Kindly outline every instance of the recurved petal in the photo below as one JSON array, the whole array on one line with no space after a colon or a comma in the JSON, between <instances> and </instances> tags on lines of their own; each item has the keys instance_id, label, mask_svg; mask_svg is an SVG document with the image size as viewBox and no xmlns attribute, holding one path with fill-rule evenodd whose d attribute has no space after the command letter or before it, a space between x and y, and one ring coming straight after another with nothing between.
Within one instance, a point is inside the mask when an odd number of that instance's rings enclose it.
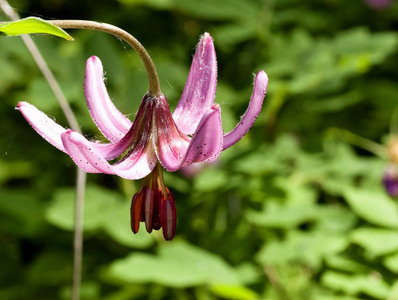
<instances>
[{"instance_id":1,"label":"recurved petal","mask_svg":"<svg viewBox=\"0 0 398 300\"><path fill-rule=\"evenodd\" d=\"M188 145L180 143L178 138L174 140L174 136L169 136L165 137L161 135L158 136L159 147L157 152L159 160L165 169L172 172L178 170L183 165L189 165L193 163L204 161L211 161L217 159L221 152L223 141L223 134L221 122L220 107L215 105L206 112L198 126L196 131L193 136Z\"/></svg>"},{"instance_id":2,"label":"recurved petal","mask_svg":"<svg viewBox=\"0 0 398 300\"><path fill-rule=\"evenodd\" d=\"M26 102L19 102L16 109L20 111L24 117L36 132L38 132L44 139L63 152L68 153L65 149L61 137L60 136L68 130L58 124L52 119L32 105ZM90 144L90 148L96 149L97 153L107 159L114 159L123 153L132 142L132 136L127 134L120 142L106 144L88 141Z\"/></svg>"},{"instance_id":3,"label":"recurved petal","mask_svg":"<svg viewBox=\"0 0 398 300\"><path fill-rule=\"evenodd\" d=\"M128 131L133 123L115 107L108 94L104 83L102 63L98 57L92 56L87 60L86 67L86 74L84 83L84 87L86 100L92 119L103 134L107 139L113 142L120 140Z\"/></svg>"},{"instance_id":4,"label":"recurved petal","mask_svg":"<svg viewBox=\"0 0 398 300\"><path fill-rule=\"evenodd\" d=\"M96 148L92 147L92 143L79 134L71 130L68 130L60 136L61 138L65 149L72 159L80 168L89 173L100 173L113 174L128 179L139 179L148 175L156 164L156 157L153 150L151 150L151 145L143 141L130 151L123 160L112 165L106 160Z\"/></svg>"},{"instance_id":5,"label":"recurved petal","mask_svg":"<svg viewBox=\"0 0 398 300\"><path fill-rule=\"evenodd\" d=\"M197 130L194 134L190 143L183 165L186 166L191 164L205 161L209 162L214 160L218 158L222 150L223 140L223 134L221 118L221 111L219 105L215 105L209 109L202 119L198 126Z\"/></svg>"},{"instance_id":6,"label":"recurved petal","mask_svg":"<svg viewBox=\"0 0 398 300\"><path fill-rule=\"evenodd\" d=\"M121 155L129 148L134 148L139 144L145 144L150 137L150 132L152 121L153 102L145 100L150 96L145 95L143 100L139 108L134 122L129 130L123 138L116 142L107 144L93 143L95 148L98 149L99 153L107 160L115 159Z\"/></svg>"},{"instance_id":7,"label":"recurved petal","mask_svg":"<svg viewBox=\"0 0 398 300\"><path fill-rule=\"evenodd\" d=\"M54 146L60 150L66 152L62 143L61 138L62 133L66 132L66 129L59 125L55 121L39 110L34 106L26 102L19 102L16 109L20 111L24 117L36 132L40 135L47 141Z\"/></svg>"},{"instance_id":8,"label":"recurved petal","mask_svg":"<svg viewBox=\"0 0 398 300\"><path fill-rule=\"evenodd\" d=\"M173 118L180 131L186 134L193 134L203 116L213 104L216 92L217 76L217 67L216 56L212 38L207 32L202 37L196 49L196 50L185 87L179 102L173 114Z\"/></svg>"},{"instance_id":9,"label":"recurved petal","mask_svg":"<svg viewBox=\"0 0 398 300\"><path fill-rule=\"evenodd\" d=\"M179 168L186 154L189 144L190 139L179 131L174 122L170 112L166 98L162 95L157 98L152 100L155 105L153 117L153 127L154 131L152 137L155 151L158 158L163 167L169 171L175 171Z\"/></svg>"},{"instance_id":10,"label":"recurved petal","mask_svg":"<svg viewBox=\"0 0 398 300\"><path fill-rule=\"evenodd\" d=\"M267 92L268 78L267 74L263 70L257 73L255 78L253 91L248 108L242 117L240 121L234 129L228 133L224 135L223 150L227 149L233 145L237 142L249 131L260 112L266 92Z\"/></svg>"}]
</instances>

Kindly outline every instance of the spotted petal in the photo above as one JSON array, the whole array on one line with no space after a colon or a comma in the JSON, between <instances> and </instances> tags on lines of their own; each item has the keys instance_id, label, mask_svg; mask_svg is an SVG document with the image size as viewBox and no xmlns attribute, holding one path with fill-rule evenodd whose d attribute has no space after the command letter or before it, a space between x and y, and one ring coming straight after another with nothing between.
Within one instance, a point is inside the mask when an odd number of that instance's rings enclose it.
<instances>
[{"instance_id":1,"label":"spotted petal","mask_svg":"<svg viewBox=\"0 0 398 300\"><path fill-rule=\"evenodd\" d=\"M63 152L67 153L62 142L61 135L68 130L58 124L52 119L32 105L26 102L19 102L16 109L20 111L24 117L33 128L40 135L51 144ZM123 139L116 143L112 143L106 144L94 142L90 142L90 148L95 148L97 152L107 160L116 158L122 154L127 148L131 142L131 137L127 134Z\"/></svg>"},{"instance_id":2,"label":"spotted petal","mask_svg":"<svg viewBox=\"0 0 398 300\"><path fill-rule=\"evenodd\" d=\"M260 112L265 95L267 91L268 80L268 76L263 70L257 73L255 78L253 91L249 105L244 115L242 116L240 121L234 129L230 132L224 135L223 151L233 145L237 142L249 131Z\"/></svg>"},{"instance_id":3,"label":"spotted petal","mask_svg":"<svg viewBox=\"0 0 398 300\"><path fill-rule=\"evenodd\" d=\"M16 109L19 110L32 128L47 141L54 146L65 153L65 150L61 140L61 134L67 130L55 122L55 121L39 110L34 106L26 102L19 102Z\"/></svg>"},{"instance_id":4,"label":"spotted petal","mask_svg":"<svg viewBox=\"0 0 398 300\"><path fill-rule=\"evenodd\" d=\"M154 135L153 133L153 142L155 151L158 158L163 167L170 171L177 170L181 164L189 145L189 138L180 132L173 120L166 98L162 95L152 101L157 104L154 109L153 122Z\"/></svg>"},{"instance_id":5,"label":"spotted petal","mask_svg":"<svg viewBox=\"0 0 398 300\"><path fill-rule=\"evenodd\" d=\"M71 130L67 131L61 135L62 142L66 151L77 165L86 172L93 173L101 172L108 174L114 174L127 179L139 179L148 175L152 170L156 164L157 160L152 144L150 141L154 101L147 101L147 94L140 107L133 125L123 139L116 143L106 144L96 144L93 148L93 143L84 138L82 135ZM129 148L129 152L119 161L113 164L108 163L109 157L114 154L118 156L127 150ZM108 151L104 157L104 149Z\"/></svg>"},{"instance_id":6,"label":"spotted petal","mask_svg":"<svg viewBox=\"0 0 398 300\"><path fill-rule=\"evenodd\" d=\"M189 143L189 145L178 142L176 143L174 139L176 135L158 135L157 155L160 162L168 171L176 171L183 165L189 165L193 163L204 161L210 161L214 160L219 156L222 149L223 139L223 134L221 122L220 107L217 105L213 105L205 114L197 127L197 129Z\"/></svg>"},{"instance_id":7,"label":"spotted petal","mask_svg":"<svg viewBox=\"0 0 398 300\"><path fill-rule=\"evenodd\" d=\"M215 105L209 109L202 119L198 126L197 130L194 134L191 141L185 158L183 164L185 166L195 163L206 161L208 162L213 161L218 158L222 150L223 140L223 134L221 118L221 111L219 105Z\"/></svg>"},{"instance_id":8,"label":"spotted petal","mask_svg":"<svg viewBox=\"0 0 398 300\"><path fill-rule=\"evenodd\" d=\"M217 67L216 56L212 38L207 32L202 37L197 47L192 63L188 78L183 92L179 102L173 114L173 118L180 131L188 135L194 133L199 123L204 115L213 104L216 92L217 74Z\"/></svg>"},{"instance_id":9,"label":"spotted petal","mask_svg":"<svg viewBox=\"0 0 398 300\"><path fill-rule=\"evenodd\" d=\"M91 143L81 135L71 130L67 130L61 137L64 147L73 160L80 168L89 173L104 173L117 175L124 178L133 180L142 178L148 175L152 171L156 164L156 158L153 150L149 149L153 146L149 143L146 143L146 139L142 139L140 143L121 161L112 165L94 148L91 147Z\"/></svg>"},{"instance_id":10,"label":"spotted petal","mask_svg":"<svg viewBox=\"0 0 398 300\"><path fill-rule=\"evenodd\" d=\"M115 107L108 94L104 83L102 63L98 57L92 56L87 60L86 69L86 73L84 85L86 101L92 118L96 125L107 139L113 142L120 140L129 130L132 124L130 120L125 116Z\"/></svg>"}]
</instances>

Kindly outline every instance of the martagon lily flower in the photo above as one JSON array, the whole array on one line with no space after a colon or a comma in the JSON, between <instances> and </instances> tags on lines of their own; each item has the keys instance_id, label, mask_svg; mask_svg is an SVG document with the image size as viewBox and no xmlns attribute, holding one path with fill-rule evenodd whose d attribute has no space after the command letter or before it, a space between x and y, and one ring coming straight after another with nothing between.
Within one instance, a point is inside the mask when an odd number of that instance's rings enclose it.
<instances>
[{"instance_id":1,"label":"martagon lily flower","mask_svg":"<svg viewBox=\"0 0 398 300\"><path fill-rule=\"evenodd\" d=\"M132 197L131 212L131 228L134 233L138 232L140 222L144 222L148 232L162 228L164 239L169 240L174 238L176 227L176 211L174 197L165 185L162 173L162 167L171 172L176 171L181 167L204 161L212 161L218 158L222 151L232 146L244 136L252 126L260 111L267 90L268 78L263 70L255 75L253 92L248 108L237 125L231 132L224 134L222 129L220 105L214 103L217 79L217 62L212 37L206 32L198 44L184 90L175 111L171 114L167 100L164 95L153 96L148 93L144 96L133 123L116 108L108 95L104 83L102 62L94 55L87 60L84 86L86 102L92 118L99 129L110 143L103 143L88 140L82 135L70 129L65 129L28 102L19 102L17 108L33 128L47 141L70 156L77 166L89 173L99 173L112 174L131 180L144 178L142 188ZM118 158L116 162L108 163Z\"/></svg>"}]
</instances>

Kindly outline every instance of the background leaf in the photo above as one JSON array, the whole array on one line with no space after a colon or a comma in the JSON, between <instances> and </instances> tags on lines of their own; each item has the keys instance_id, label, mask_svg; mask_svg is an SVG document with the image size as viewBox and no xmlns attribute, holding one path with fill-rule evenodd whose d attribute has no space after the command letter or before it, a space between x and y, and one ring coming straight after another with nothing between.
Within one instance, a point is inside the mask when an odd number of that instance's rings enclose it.
<instances>
[{"instance_id":1,"label":"background leaf","mask_svg":"<svg viewBox=\"0 0 398 300\"><path fill-rule=\"evenodd\" d=\"M16 36L24 34L38 34L36 33L45 34L49 34L57 36L63 38L67 40L73 40L73 38L68 34L60 28L42 19L34 17L30 17L16 21L1 23L0 26L0 33L1 33L7 36Z\"/></svg>"}]
</instances>

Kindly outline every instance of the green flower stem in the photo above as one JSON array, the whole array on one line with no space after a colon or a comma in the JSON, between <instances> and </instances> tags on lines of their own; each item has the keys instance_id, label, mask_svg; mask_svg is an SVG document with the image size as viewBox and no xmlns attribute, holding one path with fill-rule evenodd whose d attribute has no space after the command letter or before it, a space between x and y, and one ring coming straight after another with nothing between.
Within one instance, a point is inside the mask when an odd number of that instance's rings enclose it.
<instances>
[{"instance_id":1,"label":"green flower stem","mask_svg":"<svg viewBox=\"0 0 398 300\"><path fill-rule=\"evenodd\" d=\"M333 132L335 136L346 142L366 150L381 158L386 159L388 159L388 153L387 148L377 143L370 140L357 135L347 130L335 128L332 128Z\"/></svg>"},{"instance_id":2,"label":"green flower stem","mask_svg":"<svg viewBox=\"0 0 398 300\"><path fill-rule=\"evenodd\" d=\"M75 214L75 223L74 246L74 251L73 274L72 300L80 300L80 292L82 275L83 245L83 233L84 211L85 188L86 184L87 173L78 168L77 169L76 191Z\"/></svg>"},{"instance_id":3,"label":"green flower stem","mask_svg":"<svg viewBox=\"0 0 398 300\"><path fill-rule=\"evenodd\" d=\"M129 44L137 53L141 58L146 69L148 75L149 83L149 94L154 97L161 95L160 84L156 69L151 58L146 50L139 41L127 32L115 26L109 24L96 22L92 21L76 20L51 20L47 21L54 25L64 29L86 29L100 31L111 34L123 40Z\"/></svg>"}]
</instances>

